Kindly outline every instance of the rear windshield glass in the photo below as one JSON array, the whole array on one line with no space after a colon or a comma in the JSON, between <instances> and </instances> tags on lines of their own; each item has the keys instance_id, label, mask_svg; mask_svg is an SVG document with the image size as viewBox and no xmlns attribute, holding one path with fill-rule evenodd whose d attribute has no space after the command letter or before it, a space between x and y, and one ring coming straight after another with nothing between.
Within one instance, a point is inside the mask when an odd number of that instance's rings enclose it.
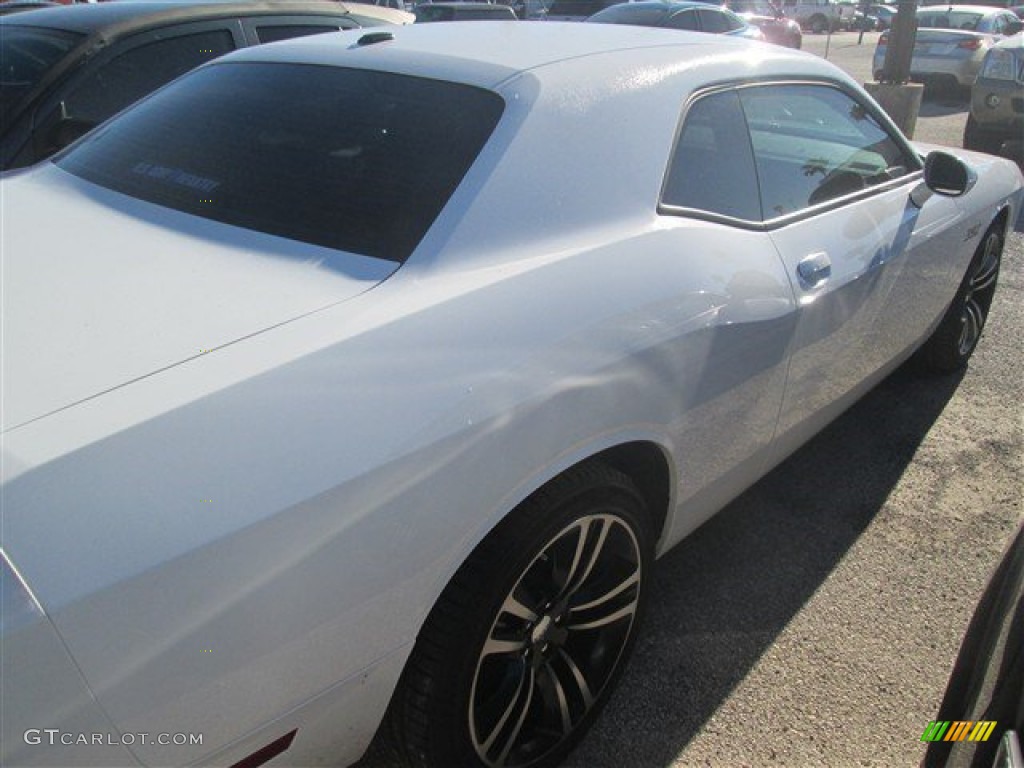
<instances>
[{"instance_id":1,"label":"rear windshield glass","mask_svg":"<svg viewBox=\"0 0 1024 768\"><path fill-rule=\"evenodd\" d=\"M46 73L82 39L82 35L57 30L4 24L0 26L0 131L5 131L13 119L13 109L36 85Z\"/></svg>"},{"instance_id":2,"label":"rear windshield glass","mask_svg":"<svg viewBox=\"0 0 1024 768\"><path fill-rule=\"evenodd\" d=\"M929 9L917 11L918 28L955 29L974 30L984 14L967 11L958 11L942 9L933 10Z\"/></svg>"},{"instance_id":3,"label":"rear windshield glass","mask_svg":"<svg viewBox=\"0 0 1024 768\"><path fill-rule=\"evenodd\" d=\"M240 62L216 64L187 75L109 123L55 162L65 170L107 188L191 214L300 241L400 262L409 256L458 185L496 125L505 104L497 94L461 84L370 71L296 64Z\"/></svg>"}]
</instances>

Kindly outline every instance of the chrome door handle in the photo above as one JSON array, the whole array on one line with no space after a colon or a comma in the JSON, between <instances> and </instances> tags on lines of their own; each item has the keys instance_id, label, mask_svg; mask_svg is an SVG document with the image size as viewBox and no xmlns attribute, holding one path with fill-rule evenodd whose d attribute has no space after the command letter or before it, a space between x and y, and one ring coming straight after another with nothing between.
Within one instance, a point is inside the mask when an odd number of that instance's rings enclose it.
<instances>
[{"instance_id":1,"label":"chrome door handle","mask_svg":"<svg viewBox=\"0 0 1024 768\"><path fill-rule=\"evenodd\" d=\"M797 264L797 273L802 287L806 289L813 288L819 285L831 276L831 261L826 252L818 252L805 257Z\"/></svg>"}]
</instances>

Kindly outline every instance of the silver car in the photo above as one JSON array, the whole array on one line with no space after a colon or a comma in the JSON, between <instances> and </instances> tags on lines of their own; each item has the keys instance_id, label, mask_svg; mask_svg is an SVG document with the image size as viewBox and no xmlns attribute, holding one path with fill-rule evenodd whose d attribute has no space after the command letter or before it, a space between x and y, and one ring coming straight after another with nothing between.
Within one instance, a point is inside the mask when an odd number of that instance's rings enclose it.
<instances>
[{"instance_id":1,"label":"silver car","mask_svg":"<svg viewBox=\"0 0 1024 768\"><path fill-rule=\"evenodd\" d=\"M947 87L968 88L974 83L988 49L1004 37L1018 33L1021 29L1021 22L1012 11L993 7L966 5L943 5L920 8L916 13L918 27L911 65L911 78L916 81ZM890 32L885 32L880 37L873 57L873 71L876 78L881 78Z\"/></svg>"}]
</instances>

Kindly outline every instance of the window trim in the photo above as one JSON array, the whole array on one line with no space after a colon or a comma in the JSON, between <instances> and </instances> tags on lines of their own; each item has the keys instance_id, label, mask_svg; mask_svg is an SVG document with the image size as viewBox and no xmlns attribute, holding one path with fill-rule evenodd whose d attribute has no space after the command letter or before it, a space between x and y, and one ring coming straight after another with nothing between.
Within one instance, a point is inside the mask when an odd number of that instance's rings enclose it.
<instances>
[{"instance_id":1,"label":"window trim","mask_svg":"<svg viewBox=\"0 0 1024 768\"><path fill-rule=\"evenodd\" d=\"M763 79L732 81L711 85L693 92L683 105L659 193L656 211L660 215L688 218L722 224L744 230L769 232L907 185L919 183L923 178L923 164L920 154L909 142L885 113L872 102L865 102L860 94L845 83L824 78L805 77L792 79L788 78L771 77ZM671 163L675 158L679 142L691 107L700 99L721 92L780 85L785 86L799 85L824 86L836 89L863 107L889 136L917 166L904 175L881 184L857 191L787 214L759 221L741 219L699 209L673 205L663 202L671 171ZM761 194L759 181L757 194Z\"/></svg>"}]
</instances>

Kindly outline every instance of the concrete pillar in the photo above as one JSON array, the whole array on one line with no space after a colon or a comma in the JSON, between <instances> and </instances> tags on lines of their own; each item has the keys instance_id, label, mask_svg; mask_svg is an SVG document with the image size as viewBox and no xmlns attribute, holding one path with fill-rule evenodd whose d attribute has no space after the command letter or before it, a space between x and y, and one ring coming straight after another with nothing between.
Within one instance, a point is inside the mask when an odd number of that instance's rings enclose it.
<instances>
[{"instance_id":1,"label":"concrete pillar","mask_svg":"<svg viewBox=\"0 0 1024 768\"><path fill-rule=\"evenodd\" d=\"M902 84L869 82L864 84L865 89L878 103L908 138L912 138L915 130L923 95L924 85L920 83L908 83Z\"/></svg>"}]
</instances>

